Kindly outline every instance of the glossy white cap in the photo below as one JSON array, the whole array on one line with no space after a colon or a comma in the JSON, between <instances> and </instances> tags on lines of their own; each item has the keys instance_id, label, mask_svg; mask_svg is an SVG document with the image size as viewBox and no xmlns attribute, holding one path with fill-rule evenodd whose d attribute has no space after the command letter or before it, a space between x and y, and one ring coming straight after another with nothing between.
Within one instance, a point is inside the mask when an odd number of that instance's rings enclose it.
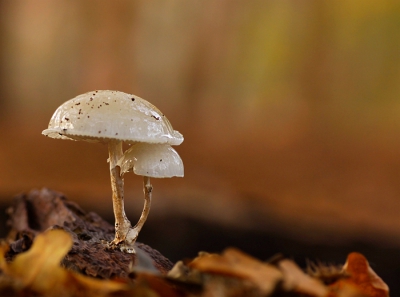
<instances>
[{"instance_id":1,"label":"glossy white cap","mask_svg":"<svg viewBox=\"0 0 400 297\"><path fill-rule=\"evenodd\" d=\"M183 136L179 132L174 130L168 120L162 112L149 102L137 96L118 91L102 90L98 90L80 95L64 103L56 110L51 119L48 128L41 133L49 137L58 139L81 140L96 142L107 142L111 140L119 140L131 143L141 142L152 143L166 143L172 145L180 145L183 141Z\"/></svg>"},{"instance_id":2,"label":"glossy white cap","mask_svg":"<svg viewBox=\"0 0 400 297\"><path fill-rule=\"evenodd\" d=\"M182 160L176 151L168 144L155 144L137 143L127 150L117 164L121 169L121 175L129 171L133 171L135 174L145 176L159 178L164 178L177 176L178 177L184 177L184 169Z\"/></svg>"}]
</instances>

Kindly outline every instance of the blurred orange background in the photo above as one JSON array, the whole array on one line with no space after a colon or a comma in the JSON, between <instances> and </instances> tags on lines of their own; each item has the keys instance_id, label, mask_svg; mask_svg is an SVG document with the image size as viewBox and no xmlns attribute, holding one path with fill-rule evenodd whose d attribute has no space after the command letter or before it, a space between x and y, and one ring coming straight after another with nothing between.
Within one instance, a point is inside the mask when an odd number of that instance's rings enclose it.
<instances>
[{"instance_id":1,"label":"blurred orange background","mask_svg":"<svg viewBox=\"0 0 400 297\"><path fill-rule=\"evenodd\" d=\"M165 113L174 127L186 137L184 143L176 149L185 163L185 177L153 181L154 199L149 221L164 216L183 215L242 230L277 231L311 242L335 242L349 239L371 241L398 247L400 243L400 41L400 5L398 1L347 0L327 1L210 1L172 1L15 0L0 2L0 198L7 205L14 195L35 188L48 187L62 192L88 210L94 210L112 217L111 192L106 147L99 144L48 139L41 135L55 109L65 101L79 94L98 89L118 90L137 95L153 103ZM125 176L127 206L131 222L136 222L143 205L141 179L129 174Z\"/></svg>"}]
</instances>

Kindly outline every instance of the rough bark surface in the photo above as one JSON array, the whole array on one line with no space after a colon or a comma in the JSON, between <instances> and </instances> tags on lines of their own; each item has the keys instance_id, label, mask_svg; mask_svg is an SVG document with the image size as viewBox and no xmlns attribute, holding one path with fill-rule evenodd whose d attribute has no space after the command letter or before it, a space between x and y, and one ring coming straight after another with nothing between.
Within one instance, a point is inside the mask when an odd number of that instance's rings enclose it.
<instances>
[{"instance_id":1,"label":"rough bark surface","mask_svg":"<svg viewBox=\"0 0 400 297\"><path fill-rule=\"evenodd\" d=\"M104 220L94 212L85 212L75 203L68 200L63 194L45 188L41 190L33 190L27 194L23 194L15 197L13 204L8 211L10 217L9 222L11 229L7 239L11 242L7 257L11 259L17 254L29 249L36 235L49 229L62 229L68 232L73 238L73 246L61 264L70 269L92 277L105 278L131 278L133 274L133 268L151 270L165 274L172 268L173 264L156 250L142 243L135 243L136 255L130 254L108 248L107 243L113 239L115 230L113 226Z\"/></svg>"}]
</instances>

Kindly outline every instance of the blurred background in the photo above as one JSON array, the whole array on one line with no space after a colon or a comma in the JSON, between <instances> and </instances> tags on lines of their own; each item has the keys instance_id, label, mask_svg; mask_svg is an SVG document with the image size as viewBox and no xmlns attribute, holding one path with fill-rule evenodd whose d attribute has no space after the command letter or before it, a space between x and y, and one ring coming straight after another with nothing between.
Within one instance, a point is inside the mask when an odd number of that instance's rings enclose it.
<instances>
[{"instance_id":1,"label":"blurred background","mask_svg":"<svg viewBox=\"0 0 400 297\"><path fill-rule=\"evenodd\" d=\"M153 103L165 113L175 128L185 136L184 144L176 148L185 163L185 177L153 181L154 195L152 210L140 238L173 260L195 256L198 250L219 251L232 244L264 260L280 251L296 259L308 258L344 262L346 255L354 249L364 253L384 279L400 272L400 2L387 0L285 1L176 0L172 1L15 0L0 2L0 198L3 208L10 204L14 195L35 188L47 187L61 192L87 210L96 211L113 222L111 195L106 146L96 144L48 139L41 135L55 109L65 101L79 94L98 89L114 89L137 95ZM129 173L125 178L128 217L135 224L143 207L142 180ZM5 222L0 229L6 235Z\"/></svg>"}]
</instances>

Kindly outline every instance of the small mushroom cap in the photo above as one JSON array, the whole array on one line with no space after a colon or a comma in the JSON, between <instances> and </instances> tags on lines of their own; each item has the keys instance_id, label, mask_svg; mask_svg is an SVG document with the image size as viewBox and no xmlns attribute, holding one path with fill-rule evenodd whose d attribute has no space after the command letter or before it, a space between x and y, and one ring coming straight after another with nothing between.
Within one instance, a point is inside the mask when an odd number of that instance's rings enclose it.
<instances>
[{"instance_id":1,"label":"small mushroom cap","mask_svg":"<svg viewBox=\"0 0 400 297\"><path fill-rule=\"evenodd\" d=\"M179 132L174 130L168 120L162 112L149 102L137 96L117 91L99 90L80 95L64 103L56 110L51 119L48 128L41 133L44 135L53 138L75 140L82 140L94 142L107 142L111 140L119 140L131 143L141 142L154 143L167 143L173 145L180 145L183 141L183 136Z\"/></svg>"},{"instance_id":2,"label":"small mushroom cap","mask_svg":"<svg viewBox=\"0 0 400 297\"><path fill-rule=\"evenodd\" d=\"M158 178L175 177L173 176L184 177L184 169L182 160L176 151L168 144L155 144L137 143L127 150L118 162L117 164L121 169L121 175L132 170L135 174L145 176Z\"/></svg>"}]
</instances>

